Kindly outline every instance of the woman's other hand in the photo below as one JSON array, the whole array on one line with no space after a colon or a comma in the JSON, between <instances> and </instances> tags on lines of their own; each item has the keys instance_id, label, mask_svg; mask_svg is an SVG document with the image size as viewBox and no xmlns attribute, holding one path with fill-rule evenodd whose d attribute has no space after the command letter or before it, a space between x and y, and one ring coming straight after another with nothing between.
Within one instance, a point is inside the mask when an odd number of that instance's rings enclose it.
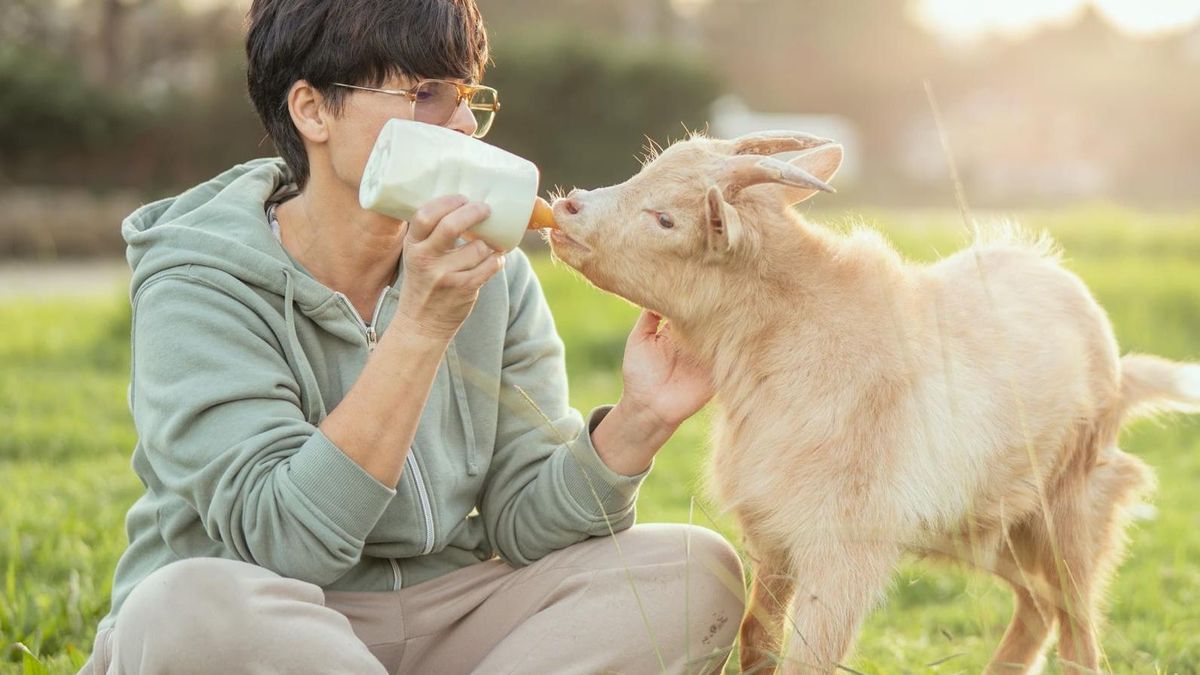
<instances>
[{"instance_id":1,"label":"woman's other hand","mask_svg":"<svg viewBox=\"0 0 1200 675\"><path fill-rule=\"evenodd\" d=\"M674 336L669 321L660 325L661 317L644 308L627 341L622 371L624 382L622 401L649 411L666 426L674 428L700 410L714 395L711 373L685 352Z\"/></svg>"},{"instance_id":2,"label":"woman's other hand","mask_svg":"<svg viewBox=\"0 0 1200 675\"><path fill-rule=\"evenodd\" d=\"M602 461L618 474L635 475L649 468L653 458L682 422L700 410L714 395L711 372L699 364L683 350L672 332L669 322L660 326L661 316L644 309L627 341L623 365L623 392L619 401L592 433L593 443Z\"/></svg>"}]
</instances>

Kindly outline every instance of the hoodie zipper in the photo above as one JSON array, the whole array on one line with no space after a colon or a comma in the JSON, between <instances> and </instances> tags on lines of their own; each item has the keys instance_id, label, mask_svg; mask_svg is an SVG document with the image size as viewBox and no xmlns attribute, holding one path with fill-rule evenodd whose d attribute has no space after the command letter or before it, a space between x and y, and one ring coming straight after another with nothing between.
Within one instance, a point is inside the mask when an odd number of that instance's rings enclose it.
<instances>
[{"instance_id":1,"label":"hoodie zipper","mask_svg":"<svg viewBox=\"0 0 1200 675\"><path fill-rule=\"evenodd\" d=\"M425 542L421 555L432 552L434 544L434 526L430 499L419 467L414 456L411 446L405 461L413 478L425 527ZM388 286L382 292L374 310L371 323L367 324L347 297L339 291L335 293L349 308L366 337L369 351L372 351L378 342L377 327L384 301L392 287ZM401 570L397 560L389 558L393 571L395 590L400 590L402 583Z\"/></svg>"},{"instance_id":2,"label":"hoodie zipper","mask_svg":"<svg viewBox=\"0 0 1200 675\"><path fill-rule=\"evenodd\" d=\"M344 294L340 292L335 292L335 295L343 301L349 308L353 316L366 337L369 351L373 351L378 342L377 327L383 304L391 287L386 286L377 301L370 324L364 321L362 317L354 306Z\"/></svg>"}]
</instances>

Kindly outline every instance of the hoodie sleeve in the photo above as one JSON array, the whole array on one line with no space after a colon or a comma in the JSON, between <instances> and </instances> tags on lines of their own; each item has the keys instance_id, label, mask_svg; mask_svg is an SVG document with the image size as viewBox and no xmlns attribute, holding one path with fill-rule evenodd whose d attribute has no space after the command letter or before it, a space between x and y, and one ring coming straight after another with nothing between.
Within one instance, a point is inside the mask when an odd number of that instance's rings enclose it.
<instances>
[{"instance_id":1,"label":"hoodie sleeve","mask_svg":"<svg viewBox=\"0 0 1200 675\"><path fill-rule=\"evenodd\" d=\"M197 277L171 274L148 281L134 297L133 350L130 403L139 443L164 491L185 501L199 516L209 537L225 545L240 558L288 577L326 586L359 561L367 533L374 527L395 492L370 476L303 416L297 382L265 321L245 304Z\"/></svg>"},{"instance_id":2,"label":"hoodie sleeve","mask_svg":"<svg viewBox=\"0 0 1200 675\"><path fill-rule=\"evenodd\" d=\"M611 405L594 408L585 419L569 406L563 342L557 334L551 314L528 259L518 249L508 254L510 317L504 345L500 389L500 409L494 453L479 507L492 544L509 564L524 565L583 539L629 528L635 520L635 494L648 471L635 476L618 475L604 464L592 443L591 432L611 409ZM520 387L537 406L538 413L518 391Z\"/></svg>"}]
</instances>

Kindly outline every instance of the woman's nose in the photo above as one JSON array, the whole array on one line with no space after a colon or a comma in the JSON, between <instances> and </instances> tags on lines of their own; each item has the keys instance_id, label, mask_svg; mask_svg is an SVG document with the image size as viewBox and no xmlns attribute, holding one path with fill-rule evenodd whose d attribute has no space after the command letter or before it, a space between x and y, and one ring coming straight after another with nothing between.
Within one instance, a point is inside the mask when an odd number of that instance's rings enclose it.
<instances>
[{"instance_id":1,"label":"woman's nose","mask_svg":"<svg viewBox=\"0 0 1200 675\"><path fill-rule=\"evenodd\" d=\"M451 129L467 135L473 135L478 127L478 123L470 109L467 101L463 100L446 126Z\"/></svg>"}]
</instances>

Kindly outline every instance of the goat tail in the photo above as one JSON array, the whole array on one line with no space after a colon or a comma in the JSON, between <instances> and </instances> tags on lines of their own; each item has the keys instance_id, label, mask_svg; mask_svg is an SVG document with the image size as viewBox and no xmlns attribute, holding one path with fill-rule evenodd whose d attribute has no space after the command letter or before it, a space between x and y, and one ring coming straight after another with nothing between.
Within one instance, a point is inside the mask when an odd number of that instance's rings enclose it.
<instances>
[{"instance_id":1,"label":"goat tail","mask_svg":"<svg viewBox=\"0 0 1200 675\"><path fill-rule=\"evenodd\" d=\"M1140 354L1128 354L1121 359L1121 401L1125 418L1143 417L1170 411L1200 413L1200 364L1174 362L1160 357Z\"/></svg>"}]
</instances>

